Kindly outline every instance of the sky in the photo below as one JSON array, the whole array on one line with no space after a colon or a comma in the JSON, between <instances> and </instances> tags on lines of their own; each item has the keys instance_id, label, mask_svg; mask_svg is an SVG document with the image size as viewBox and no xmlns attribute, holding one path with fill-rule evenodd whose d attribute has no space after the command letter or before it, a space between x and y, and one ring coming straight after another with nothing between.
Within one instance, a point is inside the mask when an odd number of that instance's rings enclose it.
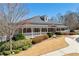
<instances>
[{"instance_id":1,"label":"sky","mask_svg":"<svg viewBox=\"0 0 79 59\"><path fill-rule=\"evenodd\" d=\"M28 3L27 5L26 3L24 7L27 7L29 10L29 15L28 13L27 18L30 18L34 16L43 15L47 15L50 19L52 16L56 16L58 14L63 14L69 11L77 11L79 8L79 4L77 3Z\"/></svg>"}]
</instances>

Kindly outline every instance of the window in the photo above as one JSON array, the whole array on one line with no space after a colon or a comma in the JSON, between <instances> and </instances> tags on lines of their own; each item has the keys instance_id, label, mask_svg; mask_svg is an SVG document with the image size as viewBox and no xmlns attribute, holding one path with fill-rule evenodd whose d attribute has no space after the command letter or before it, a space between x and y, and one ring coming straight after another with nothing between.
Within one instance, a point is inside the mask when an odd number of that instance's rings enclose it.
<instances>
[{"instance_id":1,"label":"window","mask_svg":"<svg viewBox=\"0 0 79 59\"><path fill-rule=\"evenodd\" d=\"M47 32L47 28L42 28L42 32Z\"/></svg>"},{"instance_id":2,"label":"window","mask_svg":"<svg viewBox=\"0 0 79 59\"><path fill-rule=\"evenodd\" d=\"M48 28L48 32L53 32L53 28Z\"/></svg>"},{"instance_id":3,"label":"window","mask_svg":"<svg viewBox=\"0 0 79 59\"><path fill-rule=\"evenodd\" d=\"M60 31L60 28L57 28L57 31Z\"/></svg>"},{"instance_id":4,"label":"window","mask_svg":"<svg viewBox=\"0 0 79 59\"><path fill-rule=\"evenodd\" d=\"M26 33L26 28L24 28L23 31L23 33Z\"/></svg>"},{"instance_id":5,"label":"window","mask_svg":"<svg viewBox=\"0 0 79 59\"><path fill-rule=\"evenodd\" d=\"M40 32L40 28L34 28L34 32Z\"/></svg>"},{"instance_id":6,"label":"window","mask_svg":"<svg viewBox=\"0 0 79 59\"><path fill-rule=\"evenodd\" d=\"M31 32L31 28L27 28L27 32Z\"/></svg>"}]
</instances>

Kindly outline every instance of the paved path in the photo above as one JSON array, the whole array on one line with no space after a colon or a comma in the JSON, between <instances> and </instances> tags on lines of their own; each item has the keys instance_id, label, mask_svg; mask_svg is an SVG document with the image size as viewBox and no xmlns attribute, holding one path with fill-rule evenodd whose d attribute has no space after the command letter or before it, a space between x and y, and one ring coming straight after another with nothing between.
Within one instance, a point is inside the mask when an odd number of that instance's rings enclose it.
<instances>
[{"instance_id":1,"label":"paved path","mask_svg":"<svg viewBox=\"0 0 79 59\"><path fill-rule=\"evenodd\" d=\"M41 55L44 56L60 56L71 53L79 53L79 43L77 42L76 42L75 38L79 37L79 36L75 36L71 37L72 36L67 36L65 39L65 41L70 45L67 47L53 52L51 52L47 54Z\"/></svg>"}]
</instances>

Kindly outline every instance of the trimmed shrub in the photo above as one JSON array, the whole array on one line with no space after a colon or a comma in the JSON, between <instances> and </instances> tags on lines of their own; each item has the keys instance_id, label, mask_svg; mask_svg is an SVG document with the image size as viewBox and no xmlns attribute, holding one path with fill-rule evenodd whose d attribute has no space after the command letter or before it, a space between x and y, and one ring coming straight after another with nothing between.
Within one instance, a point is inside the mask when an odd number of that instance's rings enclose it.
<instances>
[{"instance_id":1,"label":"trimmed shrub","mask_svg":"<svg viewBox=\"0 0 79 59\"><path fill-rule=\"evenodd\" d=\"M5 43L6 42L0 42L0 46Z\"/></svg>"},{"instance_id":2,"label":"trimmed shrub","mask_svg":"<svg viewBox=\"0 0 79 59\"><path fill-rule=\"evenodd\" d=\"M23 45L22 50L25 50L29 48L29 45L25 46L24 47Z\"/></svg>"},{"instance_id":3,"label":"trimmed shrub","mask_svg":"<svg viewBox=\"0 0 79 59\"><path fill-rule=\"evenodd\" d=\"M67 32L61 32L62 35L69 35L69 33Z\"/></svg>"},{"instance_id":4,"label":"trimmed shrub","mask_svg":"<svg viewBox=\"0 0 79 59\"><path fill-rule=\"evenodd\" d=\"M75 31L74 30L70 30L69 36L70 35L76 35Z\"/></svg>"},{"instance_id":5,"label":"trimmed shrub","mask_svg":"<svg viewBox=\"0 0 79 59\"><path fill-rule=\"evenodd\" d=\"M2 52L3 51L10 50L10 44L11 43L8 42L4 43L4 44L0 46L0 51Z\"/></svg>"},{"instance_id":6,"label":"trimmed shrub","mask_svg":"<svg viewBox=\"0 0 79 59\"><path fill-rule=\"evenodd\" d=\"M3 51L3 55L10 55L12 53L9 51Z\"/></svg>"},{"instance_id":7,"label":"trimmed shrub","mask_svg":"<svg viewBox=\"0 0 79 59\"><path fill-rule=\"evenodd\" d=\"M57 32L54 34L58 35L62 35L62 33L61 32Z\"/></svg>"},{"instance_id":8,"label":"trimmed shrub","mask_svg":"<svg viewBox=\"0 0 79 59\"><path fill-rule=\"evenodd\" d=\"M22 51L22 48L21 48L16 49Z\"/></svg>"},{"instance_id":9,"label":"trimmed shrub","mask_svg":"<svg viewBox=\"0 0 79 59\"><path fill-rule=\"evenodd\" d=\"M46 34L50 37L48 38L52 37L53 33L48 33Z\"/></svg>"},{"instance_id":10,"label":"trimmed shrub","mask_svg":"<svg viewBox=\"0 0 79 59\"><path fill-rule=\"evenodd\" d=\"M79 35L79 31L78 33L75 34Z\"/></svg>"},{"instance_id":11,"label":"trimmed shrub","mask_svg":"<svg viewBox=\"0 0 79 59\"><path fill-rule=\"evenodd\" d=\"M76 33L74 32L70 32L69 35L76 35Z\"/></svg>"},{"instance_id":12,"label":"trimmed shrub","mask_svg":"<svg viewBox=\"0 0 79 59\"><path fill-rule=\"evenodd\" d=\"M19 40L25 39L25 38L24 34L20 33L16 34L18 35L14 35L12 39L16 41Z\"/></svg>"},{"instance_id":13,"label":"trimmed shrub","mask_svg":"<svg viewBox=\"0 0 79 59\"><path fill-rule=\"evenodd\" d=\"M0 55L3 55L3 52L0 52Z\"/></svg>"},{"instance_id":14,"label":"trimmed shrub","mask_svg":"<svg viewBox=\"0 0 79 59\"><path fill-rule=\"evenodd\" d=\"M30 39L28 40L24 40L14 41L13 44L13 49L16 49L24 47L22 46L32 45L32 43Z\"/></svg>"},{"instance_id":15,"label":"trimmed shrub","mask_svg":"<svg viewBox=\"0 0 79 59\"><path fill-rule=\"evenodd\" d=\"M40 42L49 38L49 37L46 33L46 35L37 36L34 38L32 38L32 43L35 44Z\"/></svg>"},{"instance_id":16,"label":"trimmed shrub","mask_svg":"<svg viewBox=\"0 0 79 59\"><path fill-rule=\"evenodd\" d=\"M70 30L70 32L76 32L74 30Z\"/></svg>"},{"instance_id":17,"label":"trimmed shrub","mask_svg":"<svg viewBox=\"0 0 79 59\"><path fill-rule=\"evenodd\" d=\"M14 50L12 51L16 54L20 52L20 50Z\"/></svg>"},{"instance_id":18,"label":"trimmed shrub","mask_svg":"<svg viewBox=\"0 0 79 59\"><path fill-rule=\"evenodd\" d=\"M22 48L23 46L32 45L32 43L30 39L28 40L24 40L12 41L12 49L15 50L19 48ZM3 51L10 50L10 43L8 42L6 43L5 43L0 47L0 51Z\"/></svg>"}]
</instances>

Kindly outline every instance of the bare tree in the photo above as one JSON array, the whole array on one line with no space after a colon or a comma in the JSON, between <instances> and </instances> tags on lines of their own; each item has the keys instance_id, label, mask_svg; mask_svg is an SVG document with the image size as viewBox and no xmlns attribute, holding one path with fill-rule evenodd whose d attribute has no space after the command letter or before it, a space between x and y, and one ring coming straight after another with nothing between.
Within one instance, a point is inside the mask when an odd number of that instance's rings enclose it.
<instances>
[{"instance_id":1,"label":"bare tree","mask_svg":"<svg viewBox=\"0 0 79 59\"><path fill-rule=\"evenodd\" d=\"M24 4L10 3L8 4L0 4L0 34L4 36L5 35L9 38L10 42L10 50L12 53L12 38L16 31L20 25L17 23L22 20L23 20L24 16L26 16L28 12L28 10L26 8L25 10L23 6Z\"/></svg>"},{"instance_id":2,"label":"bare tree","mask_svg":"<svg viewBox=\"0 0 79 59\"><path fill-rule=\"evenodd\" d=\"M61 18L61 13L57 13L59 14L56 14L57 23L60 23L61 21L60 16Z\"/></svg>"},{"instance_id":3,"label":"bare tree","mask_svg":"<svg viewBox=\"0 0 79 59\"><path fill-rule=\"evenodd\" d=\"M73 12L72 13L68 13L64 15L65 20L64 18L64 24L68 26L70 30L73 30L77 28L78 22L78 18L76 17L78 17L77 13Z\"/></svg>"},{"instance_id":4,"label":"bare tree","mask_svg":"<svg viewBox=\"0 0 79 59\"><path fill-rule=\"evenodd\" d=\"M63 25L64 21L64 16L59 13L57 15L58 23L62 23Z\"/></svg>"},{"instance_id":5,"label":"bare tree","mask_svg":"<svg viewBox=\"0 0 79 59\"><path fill-rule=\"evenodd\" d=\"M54 21L52 22L55 23L56 21L56 19L53 15L50 20Z\"/></svg>"}]
</instances>

